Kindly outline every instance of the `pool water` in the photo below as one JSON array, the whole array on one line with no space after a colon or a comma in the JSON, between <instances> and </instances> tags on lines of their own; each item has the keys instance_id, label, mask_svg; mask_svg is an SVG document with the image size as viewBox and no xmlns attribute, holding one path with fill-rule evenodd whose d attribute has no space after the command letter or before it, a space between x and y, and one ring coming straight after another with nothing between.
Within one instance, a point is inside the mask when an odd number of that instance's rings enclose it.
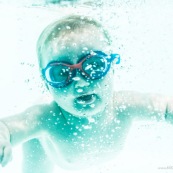
<instances>
[{"instance_id":1,"label":"pool water","mask_svg":"<svg viewBox=\"0 0 173 173\"><path fill-rule=\"evenodd\" d=\"M99 8L81 5L76 7L35 6L15 4L9 4L0 2L0 16L1 26L0 30L1 60L0 77L1 111L1 116L4 117L21 111L35 102L32 102L45 94L45 102L50 101L49 95L45 90L39 75L35 47L38 36L45 26L56 19L71 12L88 14L102 20L110 32L113 37L113 42L116 53L120 53L122 61L115 72L115 90L134 90L144 92L160 93L166 95L173 95L173 77L172 79L173 70L172 66L173 62L172 50L173 40L173 19L170 17L173 16L173 2L169 0L161 1L142 1L140 3L134 0L122 3L118 1L113 6L108 4ZM136 121L133 125L129 133L124 150L115 160L109 162L104 165L89 170L94 173L109 173L117 171L119 173L134 172L155 172L171 172L173 169L173 126L163 122L157 123L154 121ZM4 168L0 168L3 173L10 173L13 171L20 173L22 157L20 145L14 149L13 160L9 165ZM64 173L68 172L57 167L55 172L59 172ZM84 172L90 171L86 169Z\"/></svg>"}]
</instances>

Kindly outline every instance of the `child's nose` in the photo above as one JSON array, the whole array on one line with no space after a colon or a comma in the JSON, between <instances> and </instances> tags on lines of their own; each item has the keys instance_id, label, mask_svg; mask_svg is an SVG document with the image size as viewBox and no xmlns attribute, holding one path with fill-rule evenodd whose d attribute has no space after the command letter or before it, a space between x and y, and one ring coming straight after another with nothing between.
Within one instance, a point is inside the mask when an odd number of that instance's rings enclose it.
<instances>
[{"instance_id":1,"label":"child's nose","mask_svg":"<svg viewBox=\"0 0 173 173\"><path fill-rule=\"evenodd\" d=\"M90 83L87 79L84 79L79 73L77 76L73 78L75 85L74 83L75 89L84 88L82 87L87 87L91 84Z\"/></svg>"}]
</instances>

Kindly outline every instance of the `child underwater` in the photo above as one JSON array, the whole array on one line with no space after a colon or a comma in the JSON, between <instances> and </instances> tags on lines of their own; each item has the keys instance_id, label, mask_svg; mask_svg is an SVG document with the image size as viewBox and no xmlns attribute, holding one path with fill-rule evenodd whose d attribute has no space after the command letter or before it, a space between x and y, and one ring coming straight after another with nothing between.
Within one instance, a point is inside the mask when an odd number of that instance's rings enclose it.
<instances>
[{"instance_id":1,"label":"child underwater","mask_svg":"<svg viewBox=\"0 0 173 173\"><path fill-rule=\"evenodd\" d=\"M151 119L154 115L159 120L164 120L173 124L173 98L150 94L146 94L129 91L123 91L115 92L112 80L115 72L116 76L116 67L120 62L120 56L116 52L112 52L111 39L107 32L100 23L90 17L77 15L71 15L63 18L52 23L45 28L38 39L37 48L39 66L41 75L47 87L54 100L49 104L39 104L32 106L21 113L1 119L0 128L0 151L1 165L4 166L12 159L12 147L19 144L23 144L23 173L51 173L55 164L66 169L81 169L104 162L113 158L121 151L130 127L132 123L136 118L143 119Z\"/></svg>"}]
</instances>

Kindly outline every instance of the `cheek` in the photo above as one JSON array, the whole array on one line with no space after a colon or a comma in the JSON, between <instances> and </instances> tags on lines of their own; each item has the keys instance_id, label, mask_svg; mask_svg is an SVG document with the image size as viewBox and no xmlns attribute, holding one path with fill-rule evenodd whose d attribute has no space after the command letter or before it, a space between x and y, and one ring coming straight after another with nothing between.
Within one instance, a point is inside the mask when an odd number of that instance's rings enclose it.
<instances>
[{"instance_id":1,"label":"cheek","mask_svg":"<svg viewBox=\"0 0 173 173\"><path fill-rule=\"evenodd\" d=\"M113 78L114 80L113 75L111 72L107 74L100 83L101 87L102 90L106 90L108 93L111 89L112 91L113 85L113 81L114 83Z\"/></svg>"},{"instance_id":2,"label":"cheek","mask_svg":"<svg viewBox=\"0 0 173 173\"><path fill-rule=\"evenodd\" d=\"M63 100L62 99L64 100L65 99L64 95L65 97L65 92L67 92L62 89L55 88L51 87L49 87L49 91L50 93L53 97L54 98Z\"/></svg>"},{"instance_id":3,"label":"cheek","mask_svg":"<svg viewBox=\"0 0 173 173\"><path fill-rule=\"evenodd\" d=\"M71 88L67 87L63 88L59 88L61 89L52 87L49 86L49 91L52 96L53 97L55 101L60 102L64 102L62 103L67 102L71 102L72 98L73 97L71 93L72 93L71 90Z\"/></svg>"},{"instance_id":4,"label":"cheek","mask_svg":"<svg viewBox=\"0 0 173 173\"><path fill-rule=\"evenodd\" d=\"M113 87L114 89L113 85L113 81L108 78L106 78L101 82L100 83L100 89L98 89L98 92L102 99L106 102L113 96L113 91L114 91Z\"/></svg>"}]
</instances>

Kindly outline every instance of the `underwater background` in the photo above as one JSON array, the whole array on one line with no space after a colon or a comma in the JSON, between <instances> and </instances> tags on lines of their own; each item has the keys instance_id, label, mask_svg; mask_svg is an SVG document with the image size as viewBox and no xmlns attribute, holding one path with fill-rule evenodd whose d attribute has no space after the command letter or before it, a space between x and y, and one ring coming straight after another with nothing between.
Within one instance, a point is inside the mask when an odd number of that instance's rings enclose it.
<instances>
[{"instance_id":1,"label":"underwater background","mask_svg":"<svg viewBox=\"0 0 173 173\"><path fill-rule=\"evenodd\" d=\"M132 90L147 93L157 93L165 95L173 95L173 13L173 1L169 0L124 0L123 2L119 0L97 1L89 1L85 0L81 1L40 1L42 0L34 1L8 1L0 0L0 74L0 103L1 107L0 116L3 117L16 114L31 105L37 102L39 98L44 96L46 102L50 101L51 99L40 78L37 61L36 50L36 42L41 31L51 22L67 14L73 13L89 15L101 21L112 37L113 41L114 52L120 54L122 61L115 71L115 75L114 82L116 91L123 90ZM104 173L127 173L131 172L135 173L140 172L165 173L173 171L173 126L162 122L156 123L155 119L149 122L145 121L138 121L134 123L129 133L124 149L118 157L104 165L83 172ZM13 157L13 161L4 168L0 168L0 172L7 173L15 172L20 173L22 160L21 145L14 148ZM55 172L62 173L66 173L70 172L75 173L82 171L67 171L57 167Z\"/></svg>"}]
</instances>

